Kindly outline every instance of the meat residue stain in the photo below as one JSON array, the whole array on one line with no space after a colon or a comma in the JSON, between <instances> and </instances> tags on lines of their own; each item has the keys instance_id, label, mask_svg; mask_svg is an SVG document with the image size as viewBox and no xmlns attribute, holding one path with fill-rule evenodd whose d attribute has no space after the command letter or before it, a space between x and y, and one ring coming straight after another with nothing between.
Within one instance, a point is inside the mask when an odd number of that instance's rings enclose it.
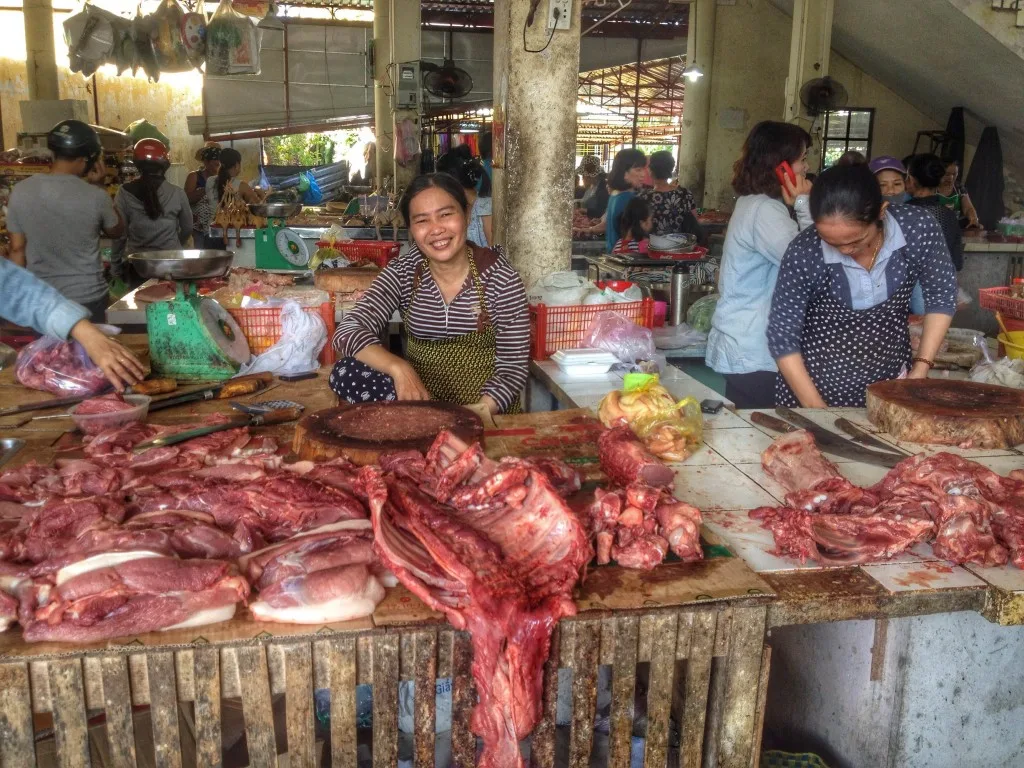
<instances>
[{"instance_id":1,"label":"meat residue stain","mask_svg":"<svg viewBox=\"0 0 1024 768\"><path fill-rule=\"evenodd\" d=\"M587 592L599 598L604 599L614 594L622 587L623 575L622 569L615 567L599 567L589 570L583 586Z\"/></svg>"},{"instance_id":2,"label":"meat residue stain","mask_svg":"<svg viewBox=\"0 0 1024 768\"><path fill-rule=\"evenodd\" d=\"M925 570L915 570L902 577L893 578L895 583L908 588L913 587L930 588L934 587L936 583L942 581L942 574L928 569L928 564L925 564Z\"/></svg>"}]
</instances>

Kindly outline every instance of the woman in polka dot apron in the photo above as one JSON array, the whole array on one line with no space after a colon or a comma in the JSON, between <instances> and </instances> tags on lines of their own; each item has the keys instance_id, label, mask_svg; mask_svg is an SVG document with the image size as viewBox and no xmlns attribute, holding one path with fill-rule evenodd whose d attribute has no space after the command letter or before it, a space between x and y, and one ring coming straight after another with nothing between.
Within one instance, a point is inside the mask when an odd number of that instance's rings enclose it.
<instances>
[{"instance_id":1,"label":"woman in polka dot apron","mask_svg":"<svg viewBox=\"0 0 1024 768\"><path fill-rule=\"evenodd\" d=\"M815 182L810 198L810 210L815 226L804 231L791 243L782 261L772 301L767 332L769 349L778 364L781 375L776 392L778 404L816 408L833 406L864 407L868 384L899 377L926 378L954 314L957 288L956 275L941 229L933 216L923 209L884 203L878 183L866 165L827 169ZM926 310L921 341L916 356L912 356L908 328L910 295L916 282L921 284Z\"/></svg>"},{"instance_id":2,"label":"woman in polka dot apron","mask_svg":"<svg viewBox=\"0 0 1024 768\"><path fill-rule=\"evenodd\" d=\"M499 251L479 247L467 242L468 202L462 185L449 175L441 173L415 178L399 205L414 242L407 253L390 262L339 325L333 341L341 356L329 378L330 386L341 399L350 402L434 399L468 406L485 414L517 412L527 376L529 353L529 325L526 293L519 275ZM395 313L403 318L404 357L390 351L381 342Z\"/></svg>"}]
</instances>

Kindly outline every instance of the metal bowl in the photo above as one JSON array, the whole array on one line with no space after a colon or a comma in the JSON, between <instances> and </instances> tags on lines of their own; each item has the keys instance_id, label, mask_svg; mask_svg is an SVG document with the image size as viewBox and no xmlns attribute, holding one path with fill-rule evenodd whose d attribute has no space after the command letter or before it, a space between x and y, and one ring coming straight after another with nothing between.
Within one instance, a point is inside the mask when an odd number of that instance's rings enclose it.
<instances>
[{"instance_id":1,"label":"metal bowl","mask_svg":"<svg viewBox=\"0 0 1024 768\"><path fill-rule=\"evenodd\" d=\"M674 233L662 236L654 235L650 236L650 247L655 250L666 252L691 252L696 244L697 238L693 234L687 233Z\"/></svg>"},{"instance_id":2,"label":"metal bowl","mask_svg":"<svg viewBox=\"0 0 1024 768\"><path fill-rule=\"evenodd\" d=\"M269 203L250 204L247 206L250 213L257 217L279 219L287 219L301 212L303 205L299 202L273 202Z\"/></svg>"},{"instance_id":3,"label":"metal bowl","mask_svg":"<svg viewBox=\"0 0 1024 768\"><path fill-rule=\"evenodd\" d=\"M233 252L224 250L167 250L142 252L128 255L128 260L141 277L180 281L196 280L224 275L230 267L233 259Z\"/></svg>"}]
</instances>

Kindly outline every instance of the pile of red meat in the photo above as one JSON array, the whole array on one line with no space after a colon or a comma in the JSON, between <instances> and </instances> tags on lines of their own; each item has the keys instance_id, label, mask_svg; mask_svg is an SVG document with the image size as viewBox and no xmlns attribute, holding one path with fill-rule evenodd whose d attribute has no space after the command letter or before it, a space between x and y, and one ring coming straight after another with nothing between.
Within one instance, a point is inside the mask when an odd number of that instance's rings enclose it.
<instances>
[{"instance_id":1,"label":"pile of red meat","mask_svg":"<svg viewBox=\"0 0 1024 768\"><path fill-rule=\"evenodd\" d=\"M252 609L262 620L328 622L369 614L384 595L380 579L387 577L373 556L366 494L355 467L343 461L315 465L308 461L284 466L275 440L251 437L245 429L227 430L180 444L132 454L133 446L170 428L134 424L99 434L86 443L84 458L58 460L52 468L30 463L0 476L0 626L19 619L26 639L81 642L226 620L249 595L249 578L260 593Z\"/></svg>"},{"instance_id":2,"label":"pile of red meat","mask_svg":"<svg viewBox=\"0 0 1024 768\"><path fill-rule=\"evenodd\" d=\"M595 490L593 499L585 508L583 516L595 541L598 564L606 564L613 560L622 567L648 570L661 563L670 550L683 561L701 560L703 556L700 540L701 513L697 508L678 500L666 489L674 480L673 472L647 451L627 426L605 431L599 439L599 456L603 471L618 487Z\"/></svg>"},{"instance_id":3,"label":"pile of red meat","mask_svg":"<svg viewBox=\"0 0 1024 768\"><path fill-rule=\"evenodd\" d=\"M911 456L893 468L877 485L860 489L841 476L835 466L821 455L808 431L797 431L781 437L761 455L765 472L788 491L785 507L755 509L749 514L773 532L777 554L829 564L854 564L890 558L923 541L930 542L936 555L953 562L995 566L1011 561L1024 569L1024 476L1018 471L1005 478L977 463L949 453Z\"/></svg>"}]
</instances>

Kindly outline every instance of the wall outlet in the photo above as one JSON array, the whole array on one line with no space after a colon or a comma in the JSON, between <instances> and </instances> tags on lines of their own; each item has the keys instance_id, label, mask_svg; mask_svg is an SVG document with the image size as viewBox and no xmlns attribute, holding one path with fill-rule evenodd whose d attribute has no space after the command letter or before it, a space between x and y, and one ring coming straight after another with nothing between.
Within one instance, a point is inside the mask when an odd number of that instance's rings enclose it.
<instances>
[{"instance_id":1,"label":"wall outlet","mask_svg":"<svg viewBox=\"0 0 1024 768\"><path fill-rule=\"evenodd\" d=\"M562 29L567 30L571 28L572 0L548 0L548 17L547 28L549 31L553 29Z\"/></svg>"}]
</instances>

